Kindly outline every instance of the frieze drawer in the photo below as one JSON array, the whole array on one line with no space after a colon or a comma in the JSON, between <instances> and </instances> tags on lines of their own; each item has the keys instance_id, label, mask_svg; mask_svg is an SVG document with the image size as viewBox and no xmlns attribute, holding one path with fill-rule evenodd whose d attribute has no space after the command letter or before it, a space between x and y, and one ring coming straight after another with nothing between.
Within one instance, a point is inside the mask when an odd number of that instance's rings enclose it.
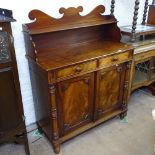
<instances>
[{"instance_id":1,"label":"frieze drawer","mask_svg":"<svg viewBox=\"0 0 155 155\"><path fill-rule=\"evenodd\" d=\"M119 55L114 55L109 57L103 58L99 60L99 67L109 66L115 64L123 62L130 58L130 54L131 56L130 52L124 52L126 53L117 54Z\"/></svg>"},{"instance_id":2,"label":"frieze drawer","mask_svg":"<svg viewBox=\"0 0 155 155\"><path fill-rule=\"evenodd\" d=\"M79 64L69 67L62 69L57 71L56 75L58 75L55 77L60 78L64 78L70 76L71 76L85 72L92 71L90 70L95 70L96 68L96 63L97 65L96 60L93 61Z\"/></svg>"}]
</instances>

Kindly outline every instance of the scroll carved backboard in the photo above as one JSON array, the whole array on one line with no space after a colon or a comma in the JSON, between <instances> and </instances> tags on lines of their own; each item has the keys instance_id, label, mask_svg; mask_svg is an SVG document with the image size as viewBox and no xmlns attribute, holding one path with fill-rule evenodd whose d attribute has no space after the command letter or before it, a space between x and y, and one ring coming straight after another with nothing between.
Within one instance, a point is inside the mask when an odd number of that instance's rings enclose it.
<instances>
[{"instance_id":1,"label":"scroll carved backboard","mask_svg":"<svg viewBox=\"0 0 155 155\"><path fill-rule=\"evenodd\" d=\"M30 34L33 34L58 31L63 30L77 28L91 26L99 25L104 24L108 24L117 22L113 15L103 15L104 11L105 13L105 8L103 5L99 5L92 11L86 15L85 16L81 16L80 14L83 10L83 8L82 6L76 7L78 8L71 7L67 9L63 8L60 8L59 12L64 15L60 18L54 18L50 16L39 10L33 10L29 13L29 17L31 20L35 20L34 22L27 24L26 23L27 29L25 26L25 30L28 29Z\"/></svg>"}]
</instances>

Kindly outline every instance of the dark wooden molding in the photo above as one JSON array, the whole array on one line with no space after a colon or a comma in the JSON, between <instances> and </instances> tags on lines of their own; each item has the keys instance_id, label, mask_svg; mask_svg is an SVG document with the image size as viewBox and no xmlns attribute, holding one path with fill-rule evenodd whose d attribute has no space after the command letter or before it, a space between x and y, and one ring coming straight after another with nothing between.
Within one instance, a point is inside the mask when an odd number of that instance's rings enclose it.
<instances>
[{"instance_id":1,"label":"dark wooden molding","mask_svg":"<svg viewBox=\"0 0 155 155\"><path fill-rule=\"evenodd\" d=\"M0 22L12 22L16 21L13 17L12 11L10 10L5 9L1 8L0 9Z\"/></svg>"}]
</instances>

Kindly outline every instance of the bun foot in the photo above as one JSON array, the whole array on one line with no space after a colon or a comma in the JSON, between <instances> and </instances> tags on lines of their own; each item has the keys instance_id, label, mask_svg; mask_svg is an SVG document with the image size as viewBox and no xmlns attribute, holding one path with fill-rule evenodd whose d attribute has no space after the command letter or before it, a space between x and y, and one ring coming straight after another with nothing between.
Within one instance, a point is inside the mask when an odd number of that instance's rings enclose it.
<instances>
[{"instance_id":1,"label":"bun foot","mask_svg":"<svg viewBox=\"0 0 155 155\"><path fill-rule=\"evenodd\" d=\"M53 143L53 149L56 154L59 154L60 152L60 143L56 141L54 142Z\"/></svg>"}]
</instances>

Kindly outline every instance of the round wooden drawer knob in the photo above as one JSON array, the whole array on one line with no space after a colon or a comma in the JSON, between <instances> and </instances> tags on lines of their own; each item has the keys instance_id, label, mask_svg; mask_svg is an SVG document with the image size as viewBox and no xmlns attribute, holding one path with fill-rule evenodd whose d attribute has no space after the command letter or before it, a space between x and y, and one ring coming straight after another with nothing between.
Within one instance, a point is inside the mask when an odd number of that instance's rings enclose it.
<instances>
[{"instance_id":1,"label":"round wooden drawer knob","mask_svg":"<svg viewBox=\"0 0 155 155\"><path fill-rule=\"evenodd\" d=\"M75 70L77 72L81 72L82 68L80 67L76 67Z\"/></svg>"}]
</instances>

